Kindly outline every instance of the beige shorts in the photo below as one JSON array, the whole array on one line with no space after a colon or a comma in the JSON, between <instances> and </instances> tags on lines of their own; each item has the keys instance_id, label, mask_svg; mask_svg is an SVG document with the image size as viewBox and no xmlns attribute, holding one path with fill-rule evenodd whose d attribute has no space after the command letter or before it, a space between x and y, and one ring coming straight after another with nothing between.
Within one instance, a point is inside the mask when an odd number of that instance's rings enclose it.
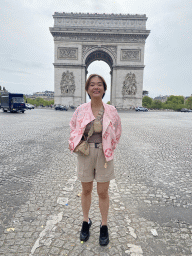
<instances>
[{"instance_id":1,"label":"beige shorts","mask_svg":"<svg viewBox=\"0 0 192 256\"><path fill-rule=\"evenodd\" d=\"M94 179L98 182L107 182L115 178L114 171L114 167L113 160L107 162L107 168L104 168L105 162L105 158L104 153L102 147L102 143L98 144L96 149L95 147L95 143L89 143L90 151L88 156L86 156L80 153L77 154L77 171L78 179L82 182L90 182L94 180Z\"/></svg>"}]
</instances>

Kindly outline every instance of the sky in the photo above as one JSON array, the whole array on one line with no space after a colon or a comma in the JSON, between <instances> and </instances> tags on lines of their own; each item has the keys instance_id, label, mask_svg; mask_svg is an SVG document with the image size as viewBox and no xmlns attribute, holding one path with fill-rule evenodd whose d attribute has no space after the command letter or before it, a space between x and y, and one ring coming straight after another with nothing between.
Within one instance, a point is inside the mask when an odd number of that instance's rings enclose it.
<instances>
[{"instance_id":1,"label":"sky","mask_svg":"<svg viewBox=\"0 0 192 256\"><path fill-rule=\"evenodd\" d=\"M192 63L192 52L191 48L192 42L192 0L117 0L23 0L0 0L0 85L5 88L10 92L30 94L47 90L54 91L54 41L48 27L53 27L53 16L54 12L80 12L84 13L145 14L148 18L146 25L146 29L151 31L145 45L145 66L144 73L143 90L149 91L149 96L153 98L160 95L177 95L190 96L192 93L192 77L191 73ZM97 73L101 75L105 78L109 88L103 101L107 102L110 98L110 68L105 62L95 61L88 68L89 73Z\"/></svg>"}]
</instances>

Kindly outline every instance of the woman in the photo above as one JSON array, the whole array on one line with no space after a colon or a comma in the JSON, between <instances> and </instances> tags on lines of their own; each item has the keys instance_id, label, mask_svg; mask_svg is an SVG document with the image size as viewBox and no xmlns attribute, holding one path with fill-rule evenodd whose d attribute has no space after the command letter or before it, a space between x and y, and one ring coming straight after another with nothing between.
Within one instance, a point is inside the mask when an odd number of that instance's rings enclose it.
<instances>
[{"instance_id":1,"label":"woman","mask_svg":"<svg viewBox=\"0 0 192 256\"><path fill-rule=\"evenodd\" d=\"M121 135L121 123L120 118L115 107L111 105L105 104L102 100L105 94L107 87L105 80L99 75L91 74L86 82L85 89L92 101L83 104L78 107L74 113L70 123L71 132L70 132L69 147L72 153L76 149L82 140L88 140L89 146L89 155L83 155L82 153L78 153L78 165L77 167L78 177L82 185L82 194L81 199L83 214L83 222L80 234L80 241L87 241L89 238L89 229L92 223L88 216L91 204L91 195L93 187L93 180L97 180L97 191L99 198L99 206L102 218L102 222L100 228L99 244L104 246L109 243L109 239L107 223L109 204L109 198L108 191L110 180L115 178L113 161L114 151ZM91 135L89 134L91 129L93 131Z\"/></svg>"}]
</instances>

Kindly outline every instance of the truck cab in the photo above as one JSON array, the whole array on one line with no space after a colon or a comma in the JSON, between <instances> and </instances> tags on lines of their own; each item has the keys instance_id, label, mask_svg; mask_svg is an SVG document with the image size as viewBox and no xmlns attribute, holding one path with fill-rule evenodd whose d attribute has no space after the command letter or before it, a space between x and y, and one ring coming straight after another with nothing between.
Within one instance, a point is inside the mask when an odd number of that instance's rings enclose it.
<instances>
[{"instance_id":1,"label":"truck cab","mask_svg":"<svg viewBox=\"0 0 192 256\"><path fill-rule=\"evenodd\" d=\"M12 113L15 112L20 112L25 113L23 112L27 109L26 108L24 100L23 95L24 94L12 93L5 92L1 94L1 108L2 108L4 112L6 112L8 111Z\"/></svg>"}]
</instances>

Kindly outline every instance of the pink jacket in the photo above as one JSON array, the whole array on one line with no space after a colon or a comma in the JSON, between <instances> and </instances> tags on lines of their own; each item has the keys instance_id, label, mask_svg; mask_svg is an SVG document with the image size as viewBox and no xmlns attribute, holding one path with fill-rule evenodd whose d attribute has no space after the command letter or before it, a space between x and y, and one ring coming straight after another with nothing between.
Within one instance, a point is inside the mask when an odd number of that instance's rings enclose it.
<instances>
[{"instance_id":1,"label":"pink jacket","mask_svg":"<svg viewBox=\"0 0 192 256\"><path fill-rule=\"evenodd\" d=\"M104 109L103 122L102 141L103 147L103 151L107 162L113 159L114 154L114 150L119 141L121 134L122 129L121 126L121 121L116 109L114 106L103 103ZM70 126L71 130L70 129L69 147L71 151L72 153L73 151L80 141L85 130L87 124L94 120L95 118L92 112L91 106L91 102L90 102L82 104L78 107L74 113L70 122Z\"/></svg>"}]
</instances>

